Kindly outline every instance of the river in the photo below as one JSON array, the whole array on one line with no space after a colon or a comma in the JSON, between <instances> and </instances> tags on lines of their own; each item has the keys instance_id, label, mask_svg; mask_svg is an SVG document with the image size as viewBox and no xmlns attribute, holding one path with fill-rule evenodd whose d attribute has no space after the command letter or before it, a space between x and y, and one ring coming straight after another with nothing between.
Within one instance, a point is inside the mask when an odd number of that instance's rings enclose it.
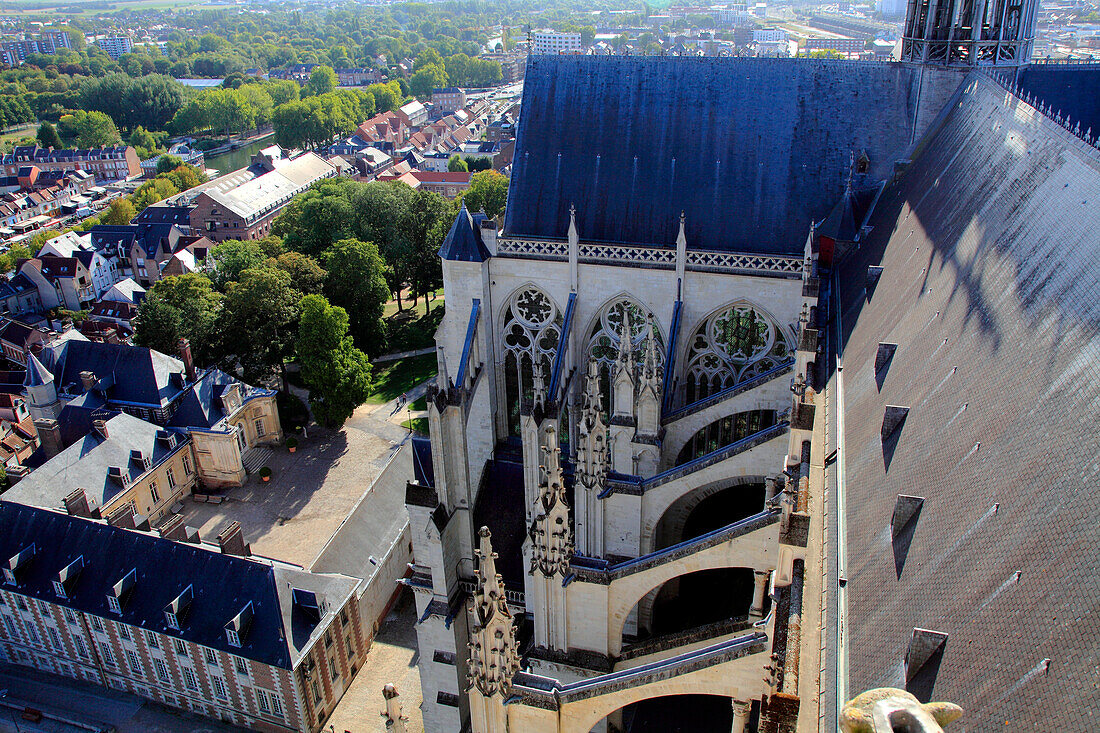
<instances>
[{"instance_id":1,"label":"river","mask_svg":"<svg viewBox=\"0 0 1100 733\"><path fill-rule=\"evenodd\" d=\"M253 154L264 148L275 144L273 136L267 136L262 139L254 141L246 146L211 157L206 157L205 162L207 168L217 169L222 175L248 166Z\"/></svg>"}]
</instances>

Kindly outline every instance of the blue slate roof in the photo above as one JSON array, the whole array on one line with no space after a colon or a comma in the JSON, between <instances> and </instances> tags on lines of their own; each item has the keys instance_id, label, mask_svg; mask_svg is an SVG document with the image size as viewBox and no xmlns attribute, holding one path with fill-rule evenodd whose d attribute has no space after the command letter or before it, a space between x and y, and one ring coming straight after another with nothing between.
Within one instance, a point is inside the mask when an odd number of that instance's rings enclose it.
<instances>
[{"instance_id":1,"label":"blue slate roof","mask_svg":"<svg viewBox=\"0 0 1100 733\"><path fill-rule=\"evenodd\" d=\"M688 248L790 254L802 252L811 221L825 218L844 192L852 155L867 154L871 170L853 181L856 186L886 178L915 136L920 69L906 65L825 60L662 57L531 56L528 62L504 231L505 236L565 237L570 204L576 204L579 236L585 240L671 245L676 240L680 211L685 211Z\"/></svg>"},{"instance_id":2,"label":"blue slate roof","mask_svg":"<svg viewBox=\"0 0 1100 733\"><path fill-rule=\"evenodd\" d=\"M166 404L181 391L183 385L172 383L171 374L183 374L184 369L181 361L151 349L126 345L72 340L65 342L58 351L46 350L43 355L50 354L53 362L46 364L51 370L60 389L78 392L83 391L80 373L86 371L94 372L109 400L148 405L158 407Z\"/></svg>"},{"instance_id":3,"label":"blue slate roof","mask_svg":"<svg viewBox=\"0 0 1100 733\"><path fill-rule=\"evenodd\" d=\"M287 640L290 625L277 588L277 570L270 565L89 520L5 501L0 504L0 555L5 561L33 544L36 552L18 575L18 593L209 647L286 669L292 668L292 655ZM229 646L223 627L251 600L254 617L240 648ZM190 584L194 598L179 632L167 627L163 610ZM68 600L59 599L51 584L60 571L82 555L85 566L71 587ZM117 615L110 611L106 600L113 586L132 570L136 570L136 582Z\"/></svg>"},{"instance_id":4,"label":"blue slate roof","mask_svg":"<svg viewBox=\"0 0 1100 733\"><path fill-rule=\"evenodd\" d=\"M1094 136L1100 133L1100 64L1082 64L1036 64L1023 68L1019 75L1019 89L1024 93L1040 99L1055 112L1061 111L1063 117L1068 115L1073 124L1080 122L1082 131L1091 128Z\"/></svg>"},{"instance_id":5,"label":"blue slate roof","mask_svg":"<svg viewBox=\"0 0 1100 733\"><path fill-rule=\"evenodd\" d=\"M471 262L482 262L491 256L484 244L481 235L481 222L485 221L487 217L482 213L470 214L466 208L464 201L454 222L440 247L440 257L445 260Z\"/></svg>"}]
</instances>

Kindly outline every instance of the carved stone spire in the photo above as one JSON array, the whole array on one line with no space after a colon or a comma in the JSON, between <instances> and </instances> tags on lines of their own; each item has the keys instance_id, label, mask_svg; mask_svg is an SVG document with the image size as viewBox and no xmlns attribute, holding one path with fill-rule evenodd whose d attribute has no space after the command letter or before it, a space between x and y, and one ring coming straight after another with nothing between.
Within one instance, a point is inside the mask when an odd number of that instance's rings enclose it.
<instances>
[{"instance_id":1,"label":"carved stone spire","mask_svg":"<svg viewBox=\"0 0 1100 733\"><path fill-rule=\"evenodd\" d=\"M619 339L619 346L616 364L617 369L626 367L633 377L634 360L633 355L633 341L631 324L629 311L623 308L623 318L620 330Z\"/></svg>"},{"instance_id":2,"label":"carved stone spire","mask_svg":"<svg viewBox=\"0 0 1100 733\"><path fill-rule=\"evenodd\" d=\"M648 323L643 366L643 379L647 381L657 381L659 385L660 369L657 347L657 343L652 315L650 317Z\"/></svg>"},{"instance_id":3,"label":"carved stone spire","mask_svg":"<svg viewBox=\"0 0 1100 733\"><path fill-rule=\"evenodd\" d=\"M501 578L495 571L495 560L498 556L492 551L489 528L483 526L479 531L479 547L475 552L479 560L476 575L476 587L468 606L472 622L467 690L475 688L488 698L496 694L506 695L510 687L512 677L519 668L519 662L512 615L507 605Z\"/></svg>"},{"instance_id":4,"label":"carved stone spire","mask_svg":"<svg viewBox=\"0 0 1100 733\"><path fill-rule=\"evenodd\" d=\"M545 412L545 408L547 399L545 374L543 364L536 356L532 359L533 382L533 409L537 409L537 414L541 415Z\"/></svg>"},{"instance_id":5,"label":"carved stone spire","mask_svg":"<svg viewBox=\"0 0 1100 733\"><path fill-rule=\"evenodd\" d=\"M576 474L578 483L587 490L602 491L607 469L607 427L603 418L603 403L600 387L599 363L593 358L589 360L585 379L581 414L579 419Z\"/></svg>"},{"instance_id":6,"label":"carved stone spire","mask_svg":"<svg viewBox=\"0 0 1100 733\"><path fill-rule=\"evenodd\" d=\"M570 561L573 555L574 545L570 521L569 508L566 499L556 439L544 449L546 456L546 480L536 506L536 516L531 531L533 546L532 571L538 571L548 578L556 574L567 575Z\"/></svg>"}]
</instances>

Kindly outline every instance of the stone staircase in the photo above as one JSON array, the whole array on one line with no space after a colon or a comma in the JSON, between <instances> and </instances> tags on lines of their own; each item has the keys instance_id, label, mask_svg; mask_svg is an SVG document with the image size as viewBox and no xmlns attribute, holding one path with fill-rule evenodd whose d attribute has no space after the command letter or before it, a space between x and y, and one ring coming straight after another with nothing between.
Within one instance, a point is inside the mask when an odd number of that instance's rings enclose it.
<instances>
[{"instance_id":1,"label":"stone staircase","mask_svg":"<svg viewBox=\"0 0 1100 733\"><path fill-rule=\"evenodd\" d=\"M243 464L247 474L253 474L265 465L268 465L273 452L271 448L267 446L260 445L248 450L243 456Z\"/></svg>"}]
</instances>

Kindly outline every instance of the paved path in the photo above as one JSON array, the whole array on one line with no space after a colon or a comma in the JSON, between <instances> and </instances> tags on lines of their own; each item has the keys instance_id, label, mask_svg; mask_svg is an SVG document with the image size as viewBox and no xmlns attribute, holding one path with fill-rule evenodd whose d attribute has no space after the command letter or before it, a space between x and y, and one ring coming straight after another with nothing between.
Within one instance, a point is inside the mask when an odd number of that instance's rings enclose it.
<instances>
[{"instance_id":1,"label":"paved path","mask_svg":"<svg viewBox=\"0 0 1100 733\"><path fill-rule=\"evenodd\" d=\"M331 725L336 732L369 733L385 731L384 719L380 714L384 706L381 691L386 683L396 684L402 702L403 714L408 718L407 729L410 733L424 730L420 707L422 700L419 671L417 666L416 615L412 593L406 589L391 614L385 620L368 653L363 666L326 723L325 730Z\"/></svg>"},{"instance_id":2,"label":"paved path","mask_svg":"<svg viewBox=\"0 0 1100 733\"><path fill-rule=\"evenodd\" d=\"M385 363L405 358L413 357L435 353L436 347L427 347L421 349L402 352L395 352L375 357L371 363Z\"/></svg>"}]
</instances>

